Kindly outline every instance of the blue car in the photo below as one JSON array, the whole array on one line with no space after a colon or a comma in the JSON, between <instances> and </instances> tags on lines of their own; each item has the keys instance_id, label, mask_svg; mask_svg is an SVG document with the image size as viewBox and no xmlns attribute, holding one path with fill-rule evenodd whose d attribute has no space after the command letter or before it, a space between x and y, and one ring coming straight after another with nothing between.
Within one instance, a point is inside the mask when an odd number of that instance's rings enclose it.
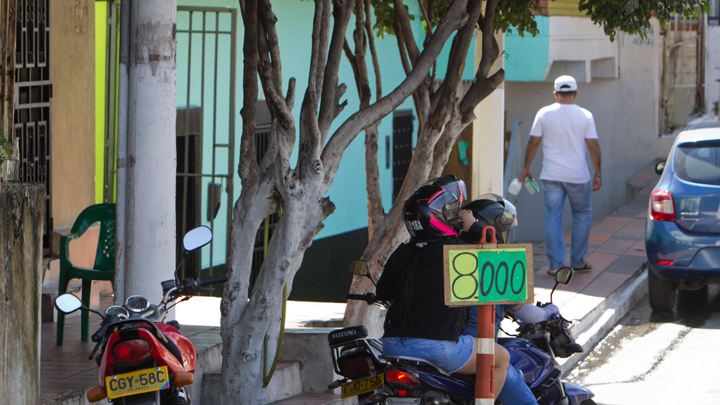
<instances>
[{"instance_id":1,"label":"blue car","mask_svg":"<svg viewBox=\"0 0 720 405\"><path fill-rule=\"evenodd\" d=\"M656 172L662 175L651 195L646 226L646 250L649 266L648 283L651 308L658 312L673 312L679 290L697 290L699 296L706 297L708 283L720 283L720 123L707 123L689 127L678 135L671 149L667 160L657 163Z\"/></svg>"}]
</instances>

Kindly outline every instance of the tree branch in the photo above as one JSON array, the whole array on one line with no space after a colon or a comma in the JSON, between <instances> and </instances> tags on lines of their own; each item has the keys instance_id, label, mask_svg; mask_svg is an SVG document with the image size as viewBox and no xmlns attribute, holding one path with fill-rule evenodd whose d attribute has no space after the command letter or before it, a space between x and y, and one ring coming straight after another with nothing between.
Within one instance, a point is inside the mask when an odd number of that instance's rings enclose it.
<instances>
[{"instance_id":1,"label":"tree branch","mask_svg":"<svg viewBox=\"0 0 720 405\"><path fill-rule=\"evenodd\" d=\"M372 58L375 75L376 83L376 100L379 100L382 96L382 84L380 68L377 52L375 45L370 15L370 4L368 0L364 1L365 7L365 13L366 17L364 26L369 45Z\"/></svg>"},{"instance_id":2,"label":"tree branch","mask_svg":"<svg viewBox=\"0 0 720 405\"><path fill-rule=\"evenodd\" d=\"M474 114L474 110L476 106L496 89L498 88L505 79L505 71L500 69L487 79L480 80L476 79L461 101L459 109L463 122L467 122L472 121Z\"/></svg>"},{"instance_id":3,"label":"tree branch","mask_svg":"<svg viewBox=\"0 0 720 405\"><path fill-rule=\"evenodd\" d=\"M243 106L241 113L243 120L243 131L241 139L240 158L238 169L238 174L243 183L257 178L258 168L256 157L255 131L257 115L257 104L258 84L257 80L258 68L258 55L257 20L258 16L257 9L257 1L247 0L247 5L242 8L242 15L245 27L243 48L244 56L243 85L244 91Z\"/></svg>"},{"instance_id":4,"label":"tree branch","mask_svg":"<svg viewBox=\"0 0 720 405\"><path fill-rule=\"evenodd\" d=\"M467 24L458 31L453 40L448 60L447 68L444 80L431 99L431 110L435 110L439 104L446 104L458 97L457 92L458 85L462 77L468 52L473 40L473 35L475 31L475 23L481 15L482 9L482 1L474 1L470 4L468 4L469 20Z\"/></svg>"},{"instance_id":5,"label":"tree branch","mask_svg":"<svg viewBox=\"0 0 720 405\"><path fill-rule=\"evenodd\" d=\"M405 45L409 56L410 61L414 68L417 60L420 56L420 52L418 48L412 32L412 28L410 24L410 17L402 1L403 0L393 0L394 6L394 14L397 25L400 29L400 31L396 31L396 36L402 36Z\"/></svg>"},{"instance_id":6,"label":"tree branch","mask_svg":"<svg viewBox=\"0 0 720 405\"><path fill-rule=\"evenodd\" d=\"M369 125L390 113L415 91L427 76L435 60L441 51L444 44L453 32L464 25L469 17L465 11L467 0L455 0L452 4L443 20L439 25L428 46L424 49L413 70L399 86L389 94L367 108L352 115L335 132L329 140L322 153L322 160L326 169L325 176L325 187L331 184L343 153L358 133Z\"/></svg>"},{"instance_id":7,"label":"tree branch","mask_svg":"<svg viewBox=\"0 0 720 405\"><path fill-rule=\"evenodd\" d=\"M321 138L321 145L324 145L331 124L338 114L338 104L339 98L337 94L339 89L338 82L339 81L338 74L340 62L342 55L342 48L345 41L345 35L352 11L353 0L335 0L333 14L334 14L332 39L328 51L328 59L324 74L324 80L319 117L319 127Z\"/></svg>"}]
</instances>

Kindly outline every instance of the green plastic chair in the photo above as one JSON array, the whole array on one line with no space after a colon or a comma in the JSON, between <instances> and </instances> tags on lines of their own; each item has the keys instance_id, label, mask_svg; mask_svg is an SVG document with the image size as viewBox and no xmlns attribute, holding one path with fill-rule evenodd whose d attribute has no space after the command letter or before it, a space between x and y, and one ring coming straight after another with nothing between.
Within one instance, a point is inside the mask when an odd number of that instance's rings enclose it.
<instances>
[{"instance_id":1,"label":"green plastic chair","mask_svg":"<svg viewBox=\"0 0 720 405\"><path fill-rule=\"evenodd\" d=\"M115 234L116 212L114 203L91 205L80 213L75 222L69 235L61 237L59 246L60 262L59 284L58 295L66 293L70 280L75 278L82 279L82 301L84 306L90 307L92 280L107 280L114 283L115 273ZM83 235L89 227L97 222L101 223L98 242L93 268L78 267L72 264L69 257L69 242ZM82 311L81 318L81 341L87 341L89 333L89 315L87 311ZM65 314L58 312L57 317L57 345L63 344Z\"/></svg>"}]
</instances>

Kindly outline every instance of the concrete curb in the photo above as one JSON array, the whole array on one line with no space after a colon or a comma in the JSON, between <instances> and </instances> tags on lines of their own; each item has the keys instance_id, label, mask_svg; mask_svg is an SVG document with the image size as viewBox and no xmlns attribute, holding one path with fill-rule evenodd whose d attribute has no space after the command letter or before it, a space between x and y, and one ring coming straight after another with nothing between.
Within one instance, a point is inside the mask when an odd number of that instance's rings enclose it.
<instances>
[{"instance_id":1,"label":"concrete curb","mask_svg":"<svg viewBox=\"0 0 720 405\"><path fill-rule=\"evenodd\" d=\"M576 338L576 342L583 346L585 352L575 354L566 359L557 359L563 369L563 376L567 375L577 364L589 354L597 343L603 339L612 329L647 292L647 262L633 276L628 279L599 305L581 319L574 322L570 329Z\"/></svg>"}]
</instances>

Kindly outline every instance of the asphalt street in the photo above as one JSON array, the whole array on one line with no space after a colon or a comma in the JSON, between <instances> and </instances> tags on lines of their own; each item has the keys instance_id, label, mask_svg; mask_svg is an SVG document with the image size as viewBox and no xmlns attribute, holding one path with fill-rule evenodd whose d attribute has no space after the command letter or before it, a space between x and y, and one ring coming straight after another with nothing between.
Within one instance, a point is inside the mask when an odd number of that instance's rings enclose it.
<instances>
[{"instance_id":1,"label":"asphalt street","mask_svg":"<svg viewBox=\"0 0 720 405\"><path fill-rule=\"evenodd\" d=\"M643 297L613 329L608 335L593 348L590 354L569 373L567 380L589 388L596 394L594 399L597 404L720 404L720 347L720 289L711 286L706 294L702 291L681 294L676 312L672 314L656 314L650 308L647 296Z\"/></svg>"}]
</instances>

